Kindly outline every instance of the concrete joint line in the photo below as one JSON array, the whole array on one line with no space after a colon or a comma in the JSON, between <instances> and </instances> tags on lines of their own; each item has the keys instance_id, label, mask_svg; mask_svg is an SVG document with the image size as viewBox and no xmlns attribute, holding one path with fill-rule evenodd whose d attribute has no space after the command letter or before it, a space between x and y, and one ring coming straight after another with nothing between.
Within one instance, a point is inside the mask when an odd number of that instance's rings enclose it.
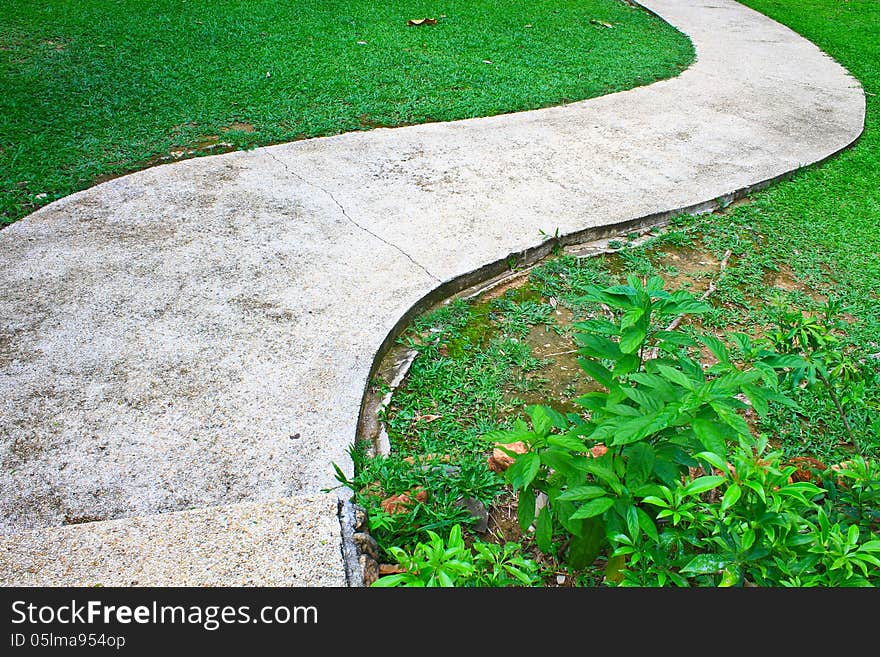
<instances>
[{"instance_id":1,"label":"concrete joint line","mask_svg":"<svg viewBox=\"0 0 880 657\"><path fill-rule=\"evenodd\" d=\"M266 154L285 169L285 171L302 182L320 191L328 197L339 209L343 217L356 227L366 233L400 253L413 264L424 272L430 278L439 283L441 279L432 273L399 246L391 242L362 225L352 218L346 209L330 190L315 183L307 179L303 176L290 168L287 163L279 159L270 150L266 150Z\"/></svg>"}]
</instances>

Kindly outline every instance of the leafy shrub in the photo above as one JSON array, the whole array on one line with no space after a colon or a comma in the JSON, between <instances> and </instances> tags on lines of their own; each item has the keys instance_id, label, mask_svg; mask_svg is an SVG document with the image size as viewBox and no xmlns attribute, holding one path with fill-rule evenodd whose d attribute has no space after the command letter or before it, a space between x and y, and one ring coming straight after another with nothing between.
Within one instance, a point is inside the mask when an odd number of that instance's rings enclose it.
<instances>
[{"instance_id":1,"label":"leafy shrub","mask_svg":"<svg viewBox=\"0 0 880 657\"><path fill-rule=\"evenodd\" d=\"M397 546L389 548L389 553L406 572L379 578L373 585L379 587L405 586L409 587L464 586L494 587L505 586L535 586L540 584L537 563L521 555L521 545L510 542L503 546L490 543L475 542L472 552L465 544L460 525L454 525L446 541L433 531L428 531L429 541L417 543L411 552Z\"/></svg>"},{"instance_id":2,"label":"leafy shrub","mask_svg":"<svg viewBox=\"0 0 880 657\"><path fill-rule=\"evenodd\" d=\"M605 388L575 400L586 412L565 415L540 404L527 409L532 426L519 419L511 430L492 432L486 437L499 445L522 441L529 447L504 474L519 495L518 516L523 531L534 524L536 543L543 552L557 551L576 570L593 562L603 549L611 548L607 580L640 585L689 584L830 585L870 584L877 581L879 541L870 540L872 518L861 498L876 496L877 470L862 460L847 473L856 482L835 500L828 490L808 482L789 482L794 466L783 467L780 453L766 453L766 438L755 438L743 410L764 417L772 403L797 408L781 383L816 364L816 356L777 352L768 344L739 333L732 336L739 357L734 360L726 344L713 335L678 329L684 315L704 313L709 307L685 291L667 292L658 276L644 282L631 276L626 285L587 288L585 297L604 308L607 316L576 324L581 368ZM841 509L858 507L858 519L846 518ZM716 362L707 368L700 362L710 354ZM546 501L536 513L537 496L546 496Z\"/></svg>"}]
</instances>

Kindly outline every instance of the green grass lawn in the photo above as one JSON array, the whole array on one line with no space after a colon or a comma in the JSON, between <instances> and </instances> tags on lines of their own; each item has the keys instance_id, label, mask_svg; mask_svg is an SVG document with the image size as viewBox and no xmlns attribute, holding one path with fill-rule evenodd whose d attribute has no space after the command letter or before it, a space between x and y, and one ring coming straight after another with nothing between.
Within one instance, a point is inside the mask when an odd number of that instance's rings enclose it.
<instances>
[{"instance_id":1,"label":"green grass lawn","mask_svg":"<svg viewBox=\"0 0 880 657\"><path fill-rule=\"evenodd\" d=\"M4 0L0 28L0 226L17 220L37 207L108 177L171 159L380 126L450 120L537 108L596 96L673 76L692 62L693 48L685 37L653 16L616 0L512 0L501 5L487 0L448 0L440 4L419 0L378 3L365 0L200 0L196 2L120 0ZM436 17L436 25L407 26L408 19Z\"/></svg>"}]
</instances>

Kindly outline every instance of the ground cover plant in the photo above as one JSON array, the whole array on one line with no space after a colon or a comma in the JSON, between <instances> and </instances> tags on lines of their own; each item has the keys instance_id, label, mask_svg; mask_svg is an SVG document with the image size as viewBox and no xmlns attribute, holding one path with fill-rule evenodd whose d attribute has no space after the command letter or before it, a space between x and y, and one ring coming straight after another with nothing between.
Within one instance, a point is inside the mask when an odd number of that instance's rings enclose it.
<instances>
[{"instance_id":1,"label":"ground cover plant","mask_svg":"<svg viewBox=\"0 0 880 657\"><path fill-rule=\"evenodd\" d=\"M523 584L559 585L709 586L847 586L880 584L880 309L880 240L874 227L880 214L878 100L880 89L880 7L870 2L750 0L747 4L793 27L844 64L864 84L868 106L866 132L857 145L832 160L713 215L677 218L669 229L635 245L635 233L608 243L614 253L592 259L563 254L536 267L512 289L471 302L456 301L417 321L402 338L420 351L407 382L395 393L386 420L394 450L388 459L357 458L356 498L372 511L392 494L421 493L404 499L406 513L388 513L378 536L384 559L406 571L386 585L438 584L491 585L473 574L486 543L508 551ZM481 532L458 501L472 495L468 486L448 478L429 482L427 473L460 475L468 462L469 482L484 481L480 499L490 508L488 528ZM441 582L436 574L445 565L424 555L426 545L448 549L454 575ZM416 473L396 487L383 476L378 465ZM417 515L431 513L436 539L421 532ZM444 498L457 515L440 508Z\"/></svg>"},{"instance_id":2,"label":"ground cover plant","mask_svg":"<svg viewBox=\"0 0 880 657\"><path fill-rule=\"evenodd\" d=\"M420 0L380 3L363 0L262 0L179 2L172 0L84 0L73 5L63 0L22 0L4 3L0 41L0 226L15 221L41 205L115 175L185 157L374 127L449 120L532 109L596 96L673 76L693 61L693 49L687 38L648 13L616 0L557 0L539 3L516 0L501 5L485 0L448 0L440 5ZM433 18L435 22L408 26L411 19Z\"/></svg>"}]
</instances>

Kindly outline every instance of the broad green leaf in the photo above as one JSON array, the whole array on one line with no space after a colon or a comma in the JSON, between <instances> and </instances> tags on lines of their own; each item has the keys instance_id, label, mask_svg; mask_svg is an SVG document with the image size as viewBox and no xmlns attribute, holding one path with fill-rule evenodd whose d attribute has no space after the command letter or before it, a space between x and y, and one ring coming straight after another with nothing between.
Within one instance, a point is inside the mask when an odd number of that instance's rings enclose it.
<instances>
[{"instance_id":1,"label":"broad green leaf","mask_svg":"<svg viewBox=\"0 0 880 657\"><path fill-rule=\"evenodd\" d=\"M653 334L653 339L663 342L681 346L692 346L696 345L695 340L690 336L679 331L658 331Z\"/></svg>"},{"instance_id":2,"label":"broad green leaf","mask_svg":"<svg viewBox=\"0 0 880 657\"><path fill-rule=\"evenodd\" d=\"M583 331L597 333L601 335L614 336L619 335L619 327L614 323L604 319L595 318L580 322L574 323L573 328L577 331Z\"/></svg>"},{"instance_id":3,"label":"broad green leaf","mask_svg":"<svg viewBox=\"0 0 880 657\"><path fill-rule=\"evenodd\" d=\"M724 477L716 476L705 476L695 479L685 486L683 490L686 495L697 495L717 487L724 482Z\"/></svg>"},{"instance_id":4,"label":"broad green leaf","mask_svg":"<svg viewBox=\"0 0 880 657\"><path fill-rule=\"evenodd\" d=\"M531 418L533 426L535 432L541 436L546 436L550 431L553 425L552 421L545 407L541 405L531 405L525 409L527 414Z\"/></svg>"},{"instance_id":5,"label":"broad green leaf","mask_svg":"<svg viewBox=\"0 0 880 657\"><path fill-rule=\"evenodd\" d=\"M649 277L646 283L645 288L646 291L651 294L662 291L664 286L664 281L662 277L654 275Z\"/></svg>"},{"instance_id":6,"label":"broad green leaf","mask_svg":"<svg viewBox=\"0 0 880 657\"><path fill-rule=\"evenodd\" d=\"M564 434L548 436L547 440L548 444L566 449L575 452L582 452L586 451L586 447L581 441L570 435Z\"/></svg>"},{"instance_id":7,"label":"broad green leaf","mask_svg":"<svg viewBox=\"0 0 880 657\"><path fill-rule=\"evenodd\" d=\"M742 386L742 390L748 399L757 414L761 417L766 416L769 410L768 398L763 388L750 384L746 384Z\"/></svg>"},{"instance_id":8,"label":"broad green leaf","mask_svg":"<svg viewBox=\"0 0 880 657\"><path fill-rule=\"evenodd\" d=\"M603 409L607 401L607 394L599 392L591 392L575 399L574 402L575 403L582 407L592 411Z\"/></svg>"},{"instance_id":9,"label":"broad green leaf","mask_svg":"<svg viewBox=\"0 0 880 657\"><path fill-rule=\"evenodd\" d=\"M526 487L533 481L539 470L540 466L540 457L534 453L527 453L525 454L517 455L513 465L507 470L508 480L514 490L520 490Z\"/></svg>"},{"instance_id":10,"label":"broad green leaf","mask_svg":"<svg viewBox=\"0 0 880 657\"><path fill-rule=\"evenodd\" d=\"M584 297L591 300L599 303L603 303L615 309L625 310L633 306L633 304L628 297L628 293L622 291L628 289L630 293L635 293L634 289L623 286L616 286L617 294L610 288L603 290L592 287L585 290Z\"/></svg>"},{"instance_id":11,"label":"broad green leaf","mask_svg":"<svg viewBox=\"0 0 880 657\"><path fill-rule=\"evenodd\" d=\"M762 485L756 482L752 481L744 481L742 485L752 490L761 498L762 502L766 503L766 493Z\"/></svg>"},{"instance_id":12,"label":"broad green leaf","mask_svg":"<svg viewBox=\"0 0 880 657\"><path fill-rule=\"evenodd\" d=\"M569 426L569 422L564 414L549 406L544 406L544 410L551 422L552 426L560 430L566 430Z\"/></svg>"},{"instance_id":13,"label":"broad green leaf","mask_svg":"<svg viewBox=\"0 0 880 657\"><path fill-rule=\"evenodd\" d=\"M824 492L823 489L809 482L798 482L789 484L780 488L776 493L780 495L789 496L806 497L806 499L810 499Z\"/></svg>"},{"instance_id":14,"label":"broad green leaf","mask_svg":"<svg viewBox=\"0 0 880 657\"><path fill-rule=\"evenodd\" d=\"M582 354L596 358L612 360L617 360L622 356L621 351L617 343L605 337L599 335L588 333L580 333L574 335L574 341L580 348L579 350Z\"/></svg>"},{"instance_id":15,"label":"broad green leaf","mask_svg":"<svg viewBox=\"0 0 880 657\"><path fill-rule=\"evenodd\" d=\"M643 307L634 307L626 311L621 318L621 327L624 331L629 328L636 325L641 320L644 315L645 311Z\"/></svg>"},{"instance_id":16,"label":"broad green leaf","mask_svg":"<svg viewBox=\"0 0 880 657\"><path fill-rule=\"evenodd\" d=\"M627 460L626 481L627 488L633 489L648 481L654 467L655 455L654 449L648 443L640 442L631 445L625 449L623 453Z\"/></svg>"},{"instance_id":17,"label":"broad green leaf","mask_svg":"<svg viewBox=\"0 0 880 657\"><path fill-rule=\"evenodd\" d=\"M739 582L739 578L735 571L730 568L726 568L723 572L719 587L725 588L734 586Z\"/></svg>"},{"instance_id":18,"label":"broad green leaf","mask_svg":"<svg viewBox=\"0 0 880 657\"><path fill-rule=\"evenodd\" d=\"M521 529L524 533L535 519L535 493L533 489L529 488L524 490L519 493L517 507L517 517Z\"/></svg>"},{"instance_id":19,"label":"broad green leaf","mask_svg":"<svg viewBox=\"0 0 880 657\"><path fill-rule=\"evenodd\" d=\"M707 391L714 395L732 395L738 393L743 386L750 384L761 378L761 372L757 370L750 370L746 372L730 372L710 381L707 385Z\"/></svg>"},{"instance_id":20,"label":"broad green leaf","mask_svg":"<svg viewBox=\"0 0 880 657\"><path fill-rule=\"evenodd\" d=\"M617 285L608 287L604 289L604 292L611 295L623 295L629 297L637 296L639 290L631 284L629 285Z\"/></svg>"},{"instance_id":21,"label":"broad green leaf","mask_svg":"<svg viewBox=\"0 0 880 657\"><path fill-rule=\"evenodd\" d=\"M382 588L383 587L394 587L406 582L411 576L407 574L395 574L391 575L380 577L372 583L372 587ZM414 582L411 586L420 586L419 585Z\"/></svg>"},{"instance_id":22,"label":"broad green leaf","mask_svg":"<svg viewBox=\"0 0 880 657\"><path fill-rule=\"evenodd\" d=\"M730 360L729 352L726 346L721 340L714 336L706 334L697 335L697 339L702 342L719 361L723 363L728 363Z\"/></svg>"},{"instance_id":23,"label":"broad green leaf","mask_svg":"<svg viewBox=\"0 0 880 657\"><path fill-rule=\"evenodd\" d=\"M640 532L639 518L636 506L628 505L624 512L624 516L629 534L634 540L638 539Z\"/></svg>"},{"instance_id":24,"label":"broad green leaf","mask_svg":"<svg viewBox=\"0 0 880 657\"><path fill-rule=\"evenodd\" d=\"M741 498L742 491L739 485L735 483L732 483L725 492L722 499L721 510L724 511L733 506Z\"/></svg>"},{"instance_id":25,"label":"broad green leaf","mask_svg":"<svg viewBox=\"0 0 880 657\"><path fill-rule=\"evenodd\" d=\"M733 333L728 336L741 352L748 354L752 352L752 343L749 335L742 333Z\"/></svg>"},{"instance_id":26,"label":"broad green leaf","mask_svg":"<svg viewBox=\"0 0 880 657\"><path fill-rule=\"evenodd\" d=\"M537 545L542 552L546 554L550 552L552 545L552 541L553 527L551 514L548 508L544 506L539 513L535 524L536 532L535 536Z\"/></svg>"},{"instance_id":27,"label":"broad green leaf","mask_svg":"<svg viewBox=\"0 0 880 657\"><path fill-rule=\"evenodd\" d=\"M614 505L614 499L609 497L603 497L588 502L579 507L571 517L571 520L590 518L602 514Z\"/></svg>"},{"instance_id":28,"label":"broad green leaf","mask_svg":"<svg viewBox=\"0 0 880 657\"><path fill-rule=\"evenodd\" d=\"M747 422L731 408L720 403L714 402L710 402L711 407L715 410L721 420L741 435L747 436L751 435Z\"/></svg>"},{"instance_id":29,"label":"broad green leaf","mask_svg":"<svg viewBox=\"0 0 880 657\"><path fill-rule=\"evenodd\" d=\"M663 403L657 396L647 393L642 390L624 385L619 389L626 397L635 402L647 412L652 412L657 411L662 407Z\"/></svg>"},{"instance_id":30,"label":"broad green leaf","mask_svg":"<svg viewBox=\"0 0 880 657\"><path fill-rule=\"evenodd\" d=\"M639 524L641 528L650 539L656 542L659 542L659 535L655 523L647 513L642 508L637 508Z\"/></svg>"},{"instance_id":31,"label":"broad green leaf","mask_svg":"<svg viewBox=\"0 0 880 657\"><path fill-rule=\"evenodd\" d=\"M725 426L720 424L719 421L696 418L690 423L696 437L707 451L711 452L718 455L723 458L726 458L727 448Z\"/></svg>"},{"instance_id":32,"label":"broad green leaf","mask_svg":"<svg viewBox=\"0 0 880 657\"><path fill-rule=\"evenodd\" d=\"M662 487L655 483L648 483L629 489L632 495L639 498L651 495L657 496L662 495Z\"/></svg>"},{"instance_id":33,"label":"broad green leaf","mask_svg":"<svg viewBox=\"0 0 880 657\"><path fill-rule=\"evenodd\" d=\"M570 541L566 559L569 566L575 570L580 570L592 564L599 555L606 543L605 530L604 525L599 518L592 518L578 521L581 525L580 532L574 535Z\"/></svg>"},{"instance_id":34,"label":"broad green leaf","mask_svg":"<svg viewBox=\"0 0 880 657\"><path fill-rule=\"evenodd\" d=\"M800 369L805 368L809 365L802 357L791 354L773 354L763 358L762 361L774 368L785 368Z\"/></svg>"},{"instance_id":35,"label":"broad green leaf","mask_svg":"<svg viewBox=\"0 0 880 657\"><path fill-rule=\"evenodd\" d=\"M579 358L578 362L584 372L596 381L607 388L611 388L613 380L611 371L596 361L585 358Z\"/></svg>"},{"instance_id":36,"label":"broad green leaf","mask_svg":"<svg viewBox=\"0 0 880 657\"><path fill-rule=\"evenodd\" d=\"M606 406L605 411L611 414L626 417L642 417L644 414L637 408L624 404L610 404Z\"/></svg>"},{"instance_id":37,"label":"broad green leaf","mask_svg":"<svg viewBox=\"0 0 880 657\"><path fill-rule=\"evenodd\" d=\"M658 364L656 368L662 377L680 386L692 391L696 389L695 382L693 381L681 371L673 368L666 365Z\"/></svg>"},{"instance_id":38,"label":"broad green leaf","mask_svg":"<svg viewBox=\"0 0 880 657\"><path fill-rule=\"evenodd\" d=\"M585 463L584 459L564 448L555 447L551 447L541 452L540 457L541 463L549 468L558 472L565 476L569 476L579 472L585 472Z\"/></svg>"},{"instance_id":39,"label":"broad green leaf","mask_svg":"<svg viewBox=\"0 0 880 657\"><path fill-rule=\"evenodd\" d=\"M624 353L631 354L637 351L644 341L646 337L646 329L641 326L632 326L622 331L619 344L620 350Z\"/></svg>"},{"instance_id":40,"label":"broad green leaf","mask_svg":"<svg viewBox=\"0 0 880 657\"><path fill-rule=\"evenodd\" d=\"M652 389L658 397L664 401L672 401L678 397L678 391L668 382L663 378L657 375L640 372L631 374L628 379Z\"/></svg>"},{"instance_id":41,"label":"broad green leaf","mask_svg":"<svg viewBox=\"0 0 880 657\"><path fill-rule=\"evenodd\" d=\"M681 572L700 574L711 574L720 572L728 566L729 560L715 554L700 554L695 557L682 568Z\"/></svg>"},{"instance_id":42,"label":"broad green leaf","mask_svg":"<svg viewBox=\"0 0 880 657\"><path fill-rule=\"evenodd\" d=\"M604 488L597 486L586 485L570 488L555 498L561 501L583 501L606 495L608 493Z\"/></svg>"},{"instance_id":43,"label":"broad green leaf","mask_svg":"<svg viewBox=\"0 0 880 657\"><path fill-rule=\"evenodd\" d=\"M695 454L696 458L704 460L722 472L727 472L727 465L724 459L720 457L717 453L706 451Z\"/></svg>"},{"instance_id":44,"label":"broad green leaf","mask_svg":"<svg viewBox=\"0 0 880 657\"><path fill-rule=\"evenodd\" d=\"M590 473L607 484L617 494L621 494L622 490L620 480L617 476L611 469L595 459L590 459L585 464L586 471Z\"/></svg>"},{"instance_id":45,"label":"broad green leaf","mask_svg":"<svg viewBox=\"0 0 880 657\"><path fill-rule=\"evenodd\" d=\"M622 354L621 356L614 365L612 372L613 376L619 378L638 370L641 362L638 356L634 354Z\"/></svg>"},{"instance_id":46,"label":"broad green leaf","mask_svg":"<svg viewBox=\"0 0 880 657\"><path fill-rule=\"evenodd\" d=\"M623 571L626 563L626 558L624 554L617 554L608 558L604 573L604 579L612 583L619 584L623 579L624 575Z\"/></svg>"},{"instance_id":47,"label":"broad green leaf","mask_svg":"<svg viewBox=\"0 0 880 657\"><path fill-rule=\"evenodd\" d=\"M674 408L664 408L662 410L639 417L630 418L622 422L616 422L610 425L609 445L623 445L638 441L657 433L669 427L675 419L677 414Z\"/></svg>"},{"instance_id":48,"label":"broad green leaf","mask_svg":"<svg viewBox=\"0 0 880 657\"><path fill-rule=\"evenodd\" d=\"M749 549L754 543L756 539L756 534L753 528L749 527L742 533L741 539L741 549L745 551Z\"/></svg>"},{"instance_id":49,"label":"broad green leaf","mask_svg":"<svg viewBox=\"0 0 880 657\"><path fill-rule=\"evenodd\" d=\"M669 461L663 458L656 458L654 465L654 473L658 479L670 487L677 479L679 471L675 465Z\"/></svg>"},{"instance_id":50,"label":"broad green leaf","mask_svg":"<svg viewBox=\"0 0 880 657\"><path fill-rule=\"evenodd\" d=\"M688 292L684 290L679 290L672 293L671 299L674 303L674 310L666 309L674 314L701 314L709 311L713 308L708 304L697 300Z\"/></svg>"}]
</instances>

